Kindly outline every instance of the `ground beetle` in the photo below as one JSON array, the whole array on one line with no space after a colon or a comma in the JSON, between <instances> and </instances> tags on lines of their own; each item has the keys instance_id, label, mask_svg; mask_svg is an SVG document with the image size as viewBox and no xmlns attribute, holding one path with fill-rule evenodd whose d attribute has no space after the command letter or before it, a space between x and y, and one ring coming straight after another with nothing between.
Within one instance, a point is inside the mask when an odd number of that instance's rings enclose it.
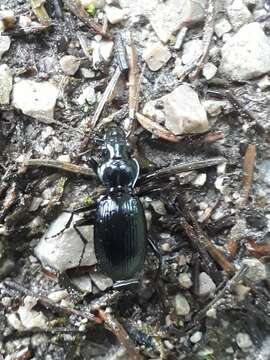
<instances>
[{"instance_id":1,"label":"ground beetle","mask_svg":"<svg viewBox=\"0 0 270 360\"><path fill-rule=\"evenodd\" d=\"M124 131L118 127L110 127L105 134L102 154L103 160L100 165L96 164L95 170L100 180L106 187L106 194L100 198L97 204L96 217L94 231L94 242L98 265L100 271L107 274L114 280L122 280L132 278L136 273L142 269L145 258L147 239L146 221L143 207L139 199L134 193L134 187L139 175L139 164L132 156L131 148L127 142Z\"/></svg>"}]
</instances>

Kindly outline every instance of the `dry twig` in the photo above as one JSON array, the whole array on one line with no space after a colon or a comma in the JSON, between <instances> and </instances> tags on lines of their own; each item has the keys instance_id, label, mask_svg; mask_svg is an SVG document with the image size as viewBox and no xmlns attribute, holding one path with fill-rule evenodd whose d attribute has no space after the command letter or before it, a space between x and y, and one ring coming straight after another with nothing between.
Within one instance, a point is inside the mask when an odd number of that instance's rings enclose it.
<instances>
[{"instance_id":1,"label":"dry twig","mask_svg":"<svg viewBox=\"0 0 270 360\"><path fill-rule=\"evenodd\" d=\"M92 177L96 175L92 169L80 166L66 162L54 160L33 159L29 159L31 160L26 160L21 163L25 166L46 167L54 168L65 171L78 174L84 175L90 177Z\"/></svg>"},{"instance_id":2,"label":"dry twig","mask_svg":"<svg viewBox=\"0 0 270 360\"><path fill-rule=\"evenodd\" d=\"M247 203L250 193L252 185L254 169L255 165L256 157L256 145L254 144L250 144L247 149L245 155L245 157L243 167L243 196L241 204L243 208Z\"/></svg>"},{"instance_id":3,"label":"dry twig","mask_svg":"<svg viewBox=\"0 0 270 360\"><path fill-rule=\"evenodd\" d=\"M42 26L46 26L46 27L50 25L50 18L44 6L46 0L29 0L29 2L34 13L41 24Z\"/></svg>"},{"instance_id":4,"label":"dry twig","mask_svg":"<svg viewBox=\"0 0 270 360\"><path fill-rule=\"evenodd\" d=\"M104 32L103 27L103 26L97 23L89 17L89 15L85 10L79 0L64 0L64 2L71 12L80 19L83 23L96 32L109 39L112 39L112 35L108 32Z\"/></svg>"},{"instance_id":5,"label":"dry twig","mask_svg":"<svg viewBox=\"0 0 270 360\"><path fill-rule=\"evenodd\" d=\"M203 46L204 46L202 55L197 64L196 67L195 71L190 76L191 80L196 80L199 74L207 60L213 35L214 34L215 12L215 0L208 0L208 5L207 7L205 25L203 31Z\"/></svg>"}]
</instances>

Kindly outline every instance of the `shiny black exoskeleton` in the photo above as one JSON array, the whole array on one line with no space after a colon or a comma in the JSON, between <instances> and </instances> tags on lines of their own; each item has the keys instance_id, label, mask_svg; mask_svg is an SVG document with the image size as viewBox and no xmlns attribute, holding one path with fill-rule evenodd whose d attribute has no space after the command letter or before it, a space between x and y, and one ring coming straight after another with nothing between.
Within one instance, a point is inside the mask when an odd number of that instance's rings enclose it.
<instances>
[{"instance_id":1,"label":"shiny black exoskeleton","mask_svg":"<svg viewBox=\"0 0 270 360\"><path fill-rule=\"evenodd\" d=\"M107 193L100 200L97 206L94 241L96 254L100 271L107 274L114 280L123 280L132 278L135 274L143 268L145 258L147 238L146 223L143 207L139 199L134 193L134 187L139 174L139 166L137 161L133 158L123 130L119 128L113 127L108 129L104 137L103 158L102 164L98 166L97 173L101 181L107 187Z\"/></svg>"}]
</instances>

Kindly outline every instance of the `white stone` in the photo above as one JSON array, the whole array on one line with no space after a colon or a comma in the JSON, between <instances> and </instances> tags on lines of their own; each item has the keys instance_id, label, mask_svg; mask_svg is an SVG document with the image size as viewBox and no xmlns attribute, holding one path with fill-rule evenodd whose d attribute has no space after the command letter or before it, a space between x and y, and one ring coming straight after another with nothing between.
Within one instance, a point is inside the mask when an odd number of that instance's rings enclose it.
<instances>
[{"instance_id":1,"label":"white stone","mask_svg":"<svg viewBox=\"0 0 270 360\"><path fill-rule=\"evenodd\" d=\"M37 301L38 303L37 299L31 296L26 296L24 299L24 306L29 310L30 310L37 305Z\"/></svg>"},{"instance_id":2,"label":"white stone","mask_svg":"<svg viewBox=\"0 0 270 360\"><path fill-rule=\"evenodd\" d=\"M203 75L206 79L206 80L210 80L211 79L216 75L217 71L217 68L213 63L209 63L209 62L204 65L202 73Z\"/></svg>"},{"instance_id":3,"label":"white stone","mask_svg":"<svg viewBox=\"0 0 270 360\"><path fill-rule=\"evenodd\" d=\"M124 19L125 13L123 9L118 8L114 6L107 6L109 5L105 6L105 12L109 22L112 24L116 24L120 22Z\"/></svg>"},{"instance_id":4,"label":"white stone","mask_svg":"<svg viewBox=\"0 0 270 360\"><path fill-rule=\"evenodd\" d=\"M17 312L20 318L22 324L25 328L29 330L34 328L45 329L47 328L47 320L44 315L40 312L30 310L25 306L20 306Z\"/></svg>"},{"instance_id":5,"label":"white stone","mask_svg":"<svg viewBox=\"0 0 270 360\"><path fill-rule=\"evenodd\" d=\"M32 22L30 17L24 15L21 15L19 16L18 25L22 28L30 27Z\"/></svg>"},{"instance_id":6,"label":"white stone","mask_svg":"<svg viewBox=\"0 0 270 360\"><path fill-rule=\"evenodd\" d=\"M216 100L204 100L203 105L208 114L212 117L217 116L222 113L223 108L225 107L227 103L226 101Z\"/></svg>"},{"instance_id":7,"label":"white stone","mask_svg":"<svg viewBox=\"0 0 270 360\"><path fill-rule=\"evenodd\" d=\"M51 300L57 303L58 302L59 302L64 299L66 299L69 295L67 290L59 290L55 291L49 294L48 297Z\"/></svg>"},{"instance_id":8,"label":"white stone","mask_svg":"<svg viewBox=\"0 0 270 360\"><path fill-rule=\"evenodd\" d=\"M244 259L243 259L242 263L248 266L248 270L246 274L246 277L250 279L251 281L258 282L267 279L267 273L265 265L259 260L255 258L246 258Z\"/></svg>"},{"instance_id":9,"label":"white stone","mask_svg":"<svg viewBox=\"0 0 270 360\"><path fill-rule=\"evenodd\" d=\"M84 248L84 244L79 235L72 225L67 229L63 233L59 234L63 229L69 220L71 214L67 213L62 213L51 225L49 229L41 239L35 249L35 254L45 267L49 266L61 272L71 268L78 267L80 262L80 266L93 266L96 262L96 258L94 250L93 237L93 226L83 226L78 229L87 241L85 249ZM78 216L74 216L73 223L81 217ZM85 251L82 260L81 258L83 251Z\"/></svg>"},{"instance_id":10,"label":"white stone","mask_svg":"<svg viewBox=\"0 0 270 360\"><path fill-rule=\"evenodd\" d=\"M191 40L185 43L183 49L182 62L185 66L187 64L191 64L197 61L199 61L198 60L202 54L203 46L203 41L199 39L194 39L196 40Z\"/></svg>"},{"instance_id":11,"label":"white stone","mask_svg":"<svg viewBox=\"0 0 270 360\"><path fill-rule=\"evenodd\" d=\"M251 12L248 9L244 3L243 0L234 0L232 4L228 6L227 11L229 19L234 29L237 29L246 24L251 20L252 16Z\"/></svg>"},{"instance_id":12,"label":"white stone","mask_svg":"<svg viewBox=\"0 0 270 360\"><path fill-rule=\"evenodd\" d=\"M6 317L9 324L16 330L20 331L24 330L24 327L21 322L17 315L18 314L12 313L11 314L7 314Z\"/></svg>"},{"instance_id":13,"label":"white stone","mask_svg":"<svg viewBox=\"0 0 270 360\"><path fill-rule=\"evenodd\" d=\"M195 344L196 343L197 343L201 340L202 336L202 332L198 331L196 332L190 337L190 341Z\"/></svg>"},{"instance_id":14,"label":"white stone","mask_svg":"<svg viewBox=\"0 0 270 360\"><path fill-rule=\"evenodd\" d=\"M113 41L108 41L102 40L100 41L92 41L93 54L92 52L93 62L94 68L98 68L98 64L102 61L108 62L109 61L112 54L113 49L114 45Z\"/></svg>"},{"instance_id":15,"label":"white stone","mask_svg":"<svg viewBox=\"0 0 270 360\"><path fill-rule=\"evenodd\" d=\"M80 66L80 59L74 56L70 55L66 55L62 57L59 62L64 74L71 76L73 76L78 70Z\"/></svg>"},{"instance_id":16,"label":"white stone","mask_svg":"<svg viewBox=\"0 0 270 360\"><path fill-rule=\"evenodd\" d=\"M0 105L5 105L9 104L10 100L10 95L12 88L12 76L10 68L5 64L1 65L0 66Z\"/></svg>"},{"instance_id":17,"label":"white stone","mask_svg":"<svg viewBox=\"0 0 270 360\"><path fill-rule=\"evenodd\" d=\"M87 275L82 275L74 277L71 278L71 282L81 291L87 293L91 293L92 291L92 281L89 274L88 275L86 274Z\"/></svg>"},{"instance_id":18,"label":"white stone","mask_svg":"<svg viewBox=\"0 0 270 360\"><path fill-rule=\"evenodd\" d=\"M167 47L159 43L157 43L151 45L145 49L142 56L144 60L152 71L156 71L160 69L162 66L166 64L171 57L171 54Z\"/></svg>"},{"instance_id":19,"label":"white stone","mask_svg":"<svg viewBox=\"0 0 270 360\"><path fill-rule=\"evenodd\" d=\"M250 338L249 334L245 333L238 333L236 336L236 340L237 344L240 348L244 350L248 348L252 347L253 344Z\"/></svg>"},{"instance_id":20,"label":"white stone","mask_svg":"<svg viewBox=\"0 0 270 360\"><path fill-rule=\"evenodd\" d=\"M268 37L266 36L258 23L252 23L243 26L233 37L226 42L222 49L222 61L219 69L222 74L233 80L247 80L255 78L264 74L270 71L270 42Z\"/></svg>"},{"instance_id":21,"label":"white stone","mask_svg":"<svg viewBox=\"0 0 270 360\"><path fill-rule=\"evenodd\" d=\"M214 29L217 36L220 38L225 34L231 31L232 29L232 27L228 20L224 18L222 18L216 21Z\"/></svg>"},{"instance_id":22,"label":"white stone","mask_svg":"<svg viewBox=\"0 0 270 360\"><path fill-rule=\"evenodd\" d=\"M155 118L158 123L165 122L165 126L176 135L196 133L201 133L208 130L208 122L205 109L203 107L200 102L197 93L189 86L184 84L177 87L175 90L159 99L146 103L143 110L144 115ZM155 109L154 105L157 101L161 101L164 105L163 110Z\"/></svg>"},{"instance_id":23,"label":"white stone","mask_svg":"<svg viewBox=\"0 0 270 360\"><path fill-rule=\"evenodd\" d=\"M186 69L185 67L184 67L180 58L177 58L175 62L175 66L173 70L173 74L177 76L177 78L181 79L184 74Z\"/></svg>"},{"instance_id":24,"label":"white stone","mask_svg":"<svg viewBox=\"0 0 270 360\"><path fill-rule=\"evenodd\" d=\"M1 59L4 53L9 50L11 42L11 40L9 36L4 36L0 35L0 59Z\"/></svg>"},{"instance_id":25,"label":"white stone","mask_svg":"<svg viewBox=\"0 0 270 360\"><path fill-rule=\"evenodd\" d=\"M204 272L201 272L199 276L199 291L198 295L203 297L211 294L215 292L216 288L216 286L215 284L208 274Z\"/></svg>"},{"instance_id":26,"label":"white stone","mask_svg":"<svg viewBox=\"0 0 270 360\"><path fill-rule=\"evenodd\" d=\"M177 315L181 316L185 316L189 314L190 312L190 306L186 298L180 293L178 293L175 297L175 310Z\"/></svg>"},{"instance_id":27,"label":"white stone","mask_svg":"<svg viewBox=\"0 0 270 360\"><path fill-rule=\"evenodd\" d=\"M177 35L176 40L174 47L176 50L180 50L182 46L185 36L187 32L188 28L184 26L179 32Z\"/></svg>"},{"instance_id":28,"label":"white stone","mask_svg":"<svg viewBox=\"0 0 270 360\"><path fill-rule=\"evenodd\" d=\"M172 34L173 34L187 24L191 25L199 21L203 20L206 1L204 0L199 1L189 0L166 0L166 2L158 0L120 0L120 6L128 11L130 17L133 18L139 15L144 15L149 19L150 23L160 40L165 43L169 40Z\"/></svg>"},{"instance_id":29,"label":"white stone","mask_svg":"<svg viewBox=\"0 0 270 360\"><path fill-rule=\"evenodd\" d=\"M82 93L77 100L78 104L82 106L87 102L90 105L92 105L96 103L96 97L95 90L92 86L88 86L88 87L84 89Z\"/></svg>"},{"instance_id":30,"label":"white stone","mask_svg":"<svg viewBox=\"0 0 270 360\"><path fill-rule=\"evenodd\" d=\"M261 90L263 91L269 88L270 86L270 80L268 75L265 76L261 79L258 81L258 85Z\"/></svg>"},{"instance_id":31,"label":"white stone","mask_svg":"<svg viewBox=\"0 0 270 360\"><path fill-rule=\"evenodd\" d=\"M199 187L203 186L206 182L207 178L207 175L204 173L199 174L196 178L196 179L193 180L192 183L194 186Z\"/></svg>"},{"instance_id":32,"label":"white stone","mask_svg":"<svg viewBox=\"0 0 270 360\"><path fill-rule=\"evenodd\" d=\"M92 275L91 273L91 278L94 283L98 288L99 290L104 291L108 288L112 287L113 283L112 279L102 274L98 273L93 273Z\"/></svg>"},{"instance_id":33,"label":"white stone","mask_svg":"<svg viewBox=\"0 0 270 360\"><path fill-rule=\"evenodd\" d=\"M21 80L14 84L13 91L13 104L16 108L21 110L24 114L32 117L37 119L44 118L49 119L53 119L54 113L54 109L58 95L58 90L56 86L48 82L37 82L33 80Z\"/></svg>"},{"instance_id":34,"label":"white stone","mask_svg":"<svg viewBox=\"0 0 270 360\"><path fill-rule=\"evenodd\" d=\"M191 288L193 284L191 279L191 275L188 273L182 273L178 276L178 280L179 284L182 288L188 289Z\"/></svg>"}]
</instances>

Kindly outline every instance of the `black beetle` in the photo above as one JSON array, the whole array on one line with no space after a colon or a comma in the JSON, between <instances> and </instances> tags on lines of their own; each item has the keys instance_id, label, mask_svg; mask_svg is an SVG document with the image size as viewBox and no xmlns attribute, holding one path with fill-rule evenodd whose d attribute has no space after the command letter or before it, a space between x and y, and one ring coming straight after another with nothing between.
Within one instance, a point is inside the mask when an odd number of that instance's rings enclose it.
<instances>
[{"instance_id":1,"label":"black beetle","mask_svg":"<svg viewBox=\"0 0 270 360\"><path fill-rule=\"evenodd\" d=\"M99 178L106 187L106 194L100 198L97 204L94 232L94 245L100 271L107 274L114 280L119 280L130 279L139 271L143 268L145 258L147 239L146 221L143 207L139 199L134 193L134 187L139 175L139 165L136 159L132 158L131 150L127 142L125 134L121 128L116 127L112 127L107 130L104 138L104 142L102 154L103 160L101 164L96 166L96 171Z\"/></svg>"}]
</instances>

